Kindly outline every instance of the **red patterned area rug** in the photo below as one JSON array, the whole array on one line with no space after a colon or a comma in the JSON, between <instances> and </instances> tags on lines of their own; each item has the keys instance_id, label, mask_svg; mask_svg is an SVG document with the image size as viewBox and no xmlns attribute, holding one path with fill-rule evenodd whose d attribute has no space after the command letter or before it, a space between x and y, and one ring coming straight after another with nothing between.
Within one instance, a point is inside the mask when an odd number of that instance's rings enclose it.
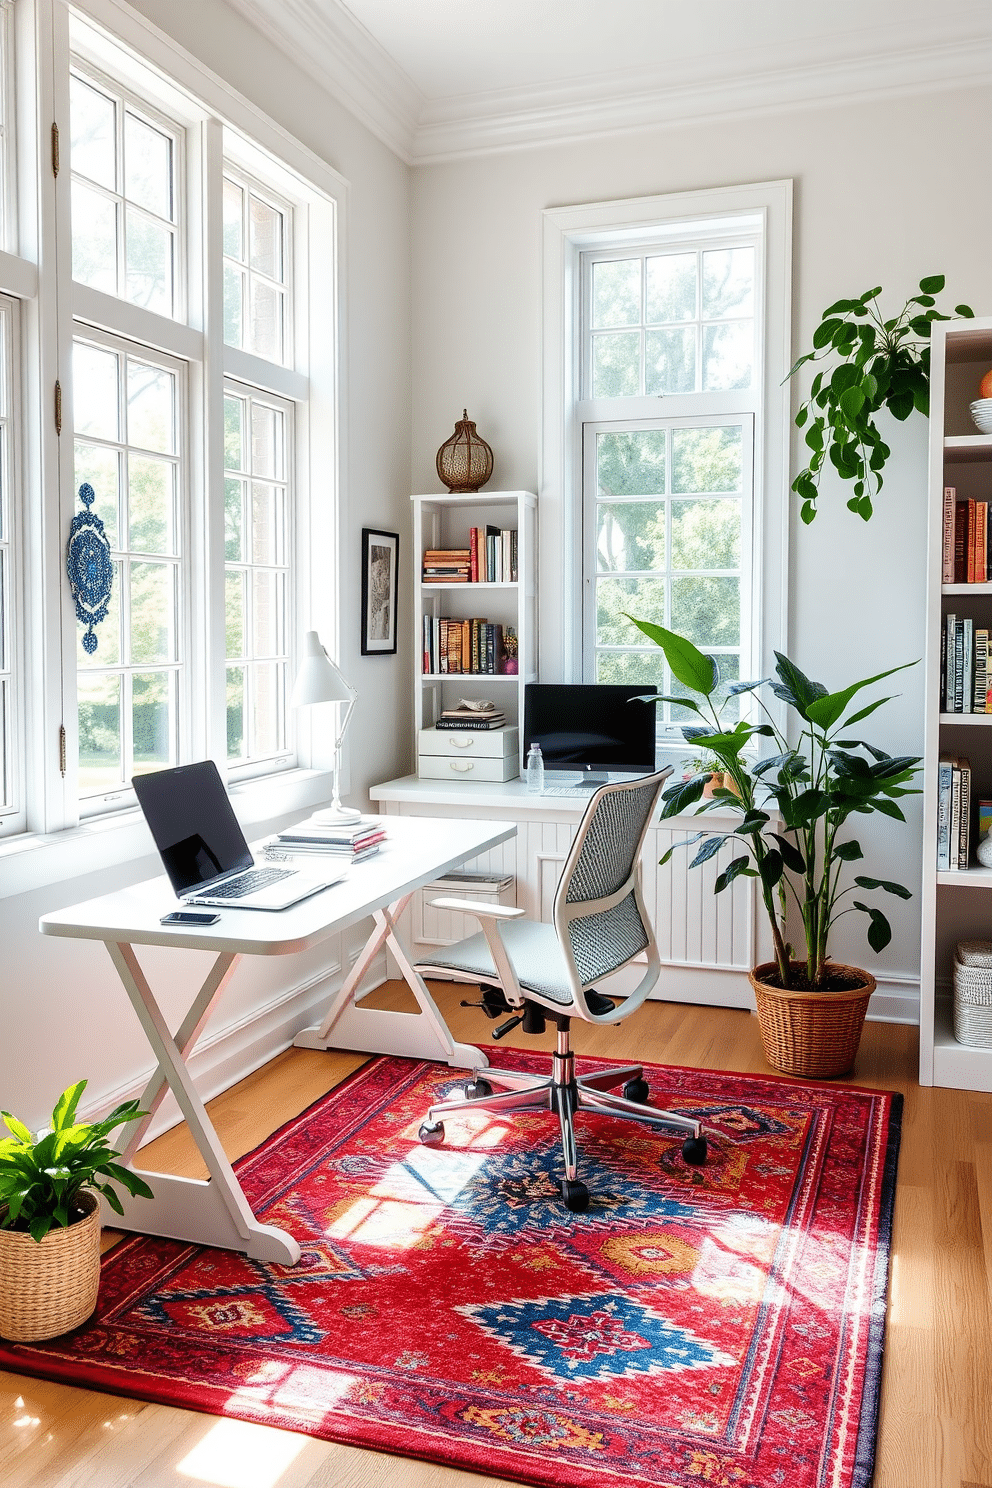
<instances>
[{"instance_id":1,"label":"red patterned area rug","mask_svg":"<svg viewBox=\"0 0 992 1488\"><path fill-rule=\"evenodd\" d=\"M587 1213L569 1214L558 1195L558 1122L542 1114L501 1118L478 1111L447 1123L444 1147L422 1147L416 1136L427 1106L459 1083L447 1067L384 1056L371 1062L239 1163L238 1173L256 1212L297 1235L304 1253L296 1268L254 1263L236 1254L134 1235L106 1257L97 1313L85 1327L49 1344L0 1346L0 1364L12 1369L537 1484L670 1488L864 1488L872 1473L901 1097L865 1089L660 1066L647 1068L654 1103L698 1117L715 1133L705 1168L685 1166L678 1136L590 1115L580 1118L580 1172L593 1193ZM505 1052L505 1064L541 1070L547 1057Z\"/></svg>"}]
</instances>

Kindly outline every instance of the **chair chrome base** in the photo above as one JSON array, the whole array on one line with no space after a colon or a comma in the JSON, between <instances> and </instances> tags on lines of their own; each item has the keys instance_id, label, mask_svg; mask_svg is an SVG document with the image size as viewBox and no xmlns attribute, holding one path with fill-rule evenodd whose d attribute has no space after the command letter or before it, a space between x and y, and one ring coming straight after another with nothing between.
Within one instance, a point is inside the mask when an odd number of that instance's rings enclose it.
<instances>
[{"instance_id":1,"label":"chair chrome base","mask_svg":"<svg viewBox=\"0 0 992 1488\"><path fill-rule=\"evenodd\" d=\"M706 1141L701 1123L676 1113L660 1110L612 1092L615 1086L640 1082L647 1094L641 1065L603 1069L576 1077L568 1027L560 1027L550 1076L540 1076L488 1067L477 1072L467 1089L477 1084L500 1088L473 1097L468 1095L432 1105L419 1133L422 1143L439 1144L444 1138L443 1117L473 1109L506 1114L521 1111L546 1110L558 1113L564 1164L562 1191L569 1209L584 1210L588 1201L588 1191L577 1180L577 1150L573 1118L577 1111L586 1110L650 1125L668 1126L689 1133L683 1145L683 1156L690 1165L701 1165L706 1160Z\"/></svg>"}]
</instances>

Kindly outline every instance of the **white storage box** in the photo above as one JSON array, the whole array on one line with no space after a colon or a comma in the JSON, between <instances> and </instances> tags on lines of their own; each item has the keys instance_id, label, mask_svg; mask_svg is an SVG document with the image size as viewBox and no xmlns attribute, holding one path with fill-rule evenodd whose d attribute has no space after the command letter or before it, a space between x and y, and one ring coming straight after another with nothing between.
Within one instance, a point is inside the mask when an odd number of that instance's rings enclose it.
<instances>
[{"instance_id":1,"label":"white storage box","mask_svg":"<svg viewBox=\"0 0 992 1488\"><path fill-rule=\"evenodd\" d=\"M463 897L467 900L513 907L515 903L515 880L512 875L502 876L469 872L452 872L435 881L418 893L420 922L414 926L415 939L420 943L435 946L450 944L476 933L480 927L475 916L459 914L453 911L435 909L430 901L435 898L450 898Z\"/></svg>"},{"instance_id":2,"label":"white storage box","mask_svg":"<svg viewBox=\"0 0 992 1488\"><path fill-rule=\"evenodd\" d=\"M954 966L954 1034L959 1043L982 1047L992 1047L992 943L981 941L962 941L956 947Z\"/></svg>"},{"instance_id":3,"label":"white storage box","mask_svg":"<svg viewBox=\"0 0 992 1488\"><path fill-rule=\"evenodd\" d=\"M426 779L462 779L489 782L501 782L515 778L519 775L518 732L516 726L489 730L451 730L421 729L418 738L418 775Z\"/></svg>"}]
</instances>

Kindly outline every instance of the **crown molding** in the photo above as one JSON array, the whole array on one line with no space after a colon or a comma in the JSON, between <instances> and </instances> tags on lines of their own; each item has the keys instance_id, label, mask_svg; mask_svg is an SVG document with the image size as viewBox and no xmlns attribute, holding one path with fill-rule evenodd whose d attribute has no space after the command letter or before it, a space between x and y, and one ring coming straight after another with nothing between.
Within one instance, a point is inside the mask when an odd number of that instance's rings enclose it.
<instances>
[{"instance_id":1,"label":"crown molding","mask_svg":"<svg viewBox=\"0 0 992 1488\"><path fill-rule=\"evenodd\" d=\"M512 90L435 102L423 110L414 136L413 163L419 165L448 162L472 156L623 133L780 112L798 107L836 105L852 101L987 84L992 76L992 37L985 36L936 46L923 46L882 57L873 56L715 76L711 67L693 79L691 70L680 66L677 86L672 86L670 69L646 80L643 70L608 79L598 78L541 89Z\"/></svg>"},{"instance_id":2,"label":"crown molding","mask_svg":"<svg viewBox=\"0 0 992 1488\"><path fill-rule=\"evenodd\" d=\"M890 31L862 35L863 52L855 56L838 54L811 62L797 45L759 47L742 54L682 60L674 71L671 65L642 67L550 85L493 90L435 100L428 100L391 56L338 0L226 0L258 30L320 84L409 166L443 163L480 155L632 132L780 112L789 109L987 84L992 73L992 30L988 27L941 42L903 32L900 47L893 47Z\"/></svg>"},{"instance_id":3,"label":"crown molding","mask_svg":"<svg viewBox=\"0 0 992 1488\"><path fill-rule=\"evenodd\" d=\"M361 24L341 5L320 0L227 0L228 4L318 83L407 164L413 164L415 131L426 100L407 75Z\"/></svg>"}]
</instances>

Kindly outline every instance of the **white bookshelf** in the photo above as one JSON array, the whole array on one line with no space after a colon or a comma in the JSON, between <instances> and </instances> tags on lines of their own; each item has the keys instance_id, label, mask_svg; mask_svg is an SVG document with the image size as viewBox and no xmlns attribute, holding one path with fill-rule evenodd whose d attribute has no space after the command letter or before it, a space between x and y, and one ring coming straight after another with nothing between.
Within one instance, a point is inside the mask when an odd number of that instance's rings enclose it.
<instances>
[{"instance_id":1,"label":"white bookshelf","mask_svg":"<svg viewBox=\"0 0 992 1488\"><path fill-rule=\"evenodd\" d=\"M945 616L949 611L992 629L992 584L942 584L944 487L955 486L958 499L992 500L992 436L977 432L968 405L978 397L978 383L992 365L992 319L938 323L933 327L931 368L926 690L921 974L920 1083L992 1092L992 1050L964 1045L954 1039L952 1017L953 953L959 939L992 939L992 870L981 867L974 858L974 831L970 866L961 871L937 872L937 767L940 754L967 756L972 768L972 802L992 797L992 715L940 713L941 635Z\"/></svg>"},{"instance_id":2,"label":"white bookshelf","mask_svg":"<svg viewBox=\"0 0 992 1488\"><path fill-rule=\"evenodd\" d=\"M525 491L483 491L467 494L433 494L413 495L415 584L415 731L432 726L444 708L456 705L459 698L490 698L506 712L508 725L523 725L523 687L536 679L536 495ZM425 674L423 666L423 616L476 619L514 628L518 638L517 674L488 673ZM423 553L430 548L468 548L471 528L489 526L517 531L517 578L516 582L422 583Z\"/></svg>"}]
</instances>

